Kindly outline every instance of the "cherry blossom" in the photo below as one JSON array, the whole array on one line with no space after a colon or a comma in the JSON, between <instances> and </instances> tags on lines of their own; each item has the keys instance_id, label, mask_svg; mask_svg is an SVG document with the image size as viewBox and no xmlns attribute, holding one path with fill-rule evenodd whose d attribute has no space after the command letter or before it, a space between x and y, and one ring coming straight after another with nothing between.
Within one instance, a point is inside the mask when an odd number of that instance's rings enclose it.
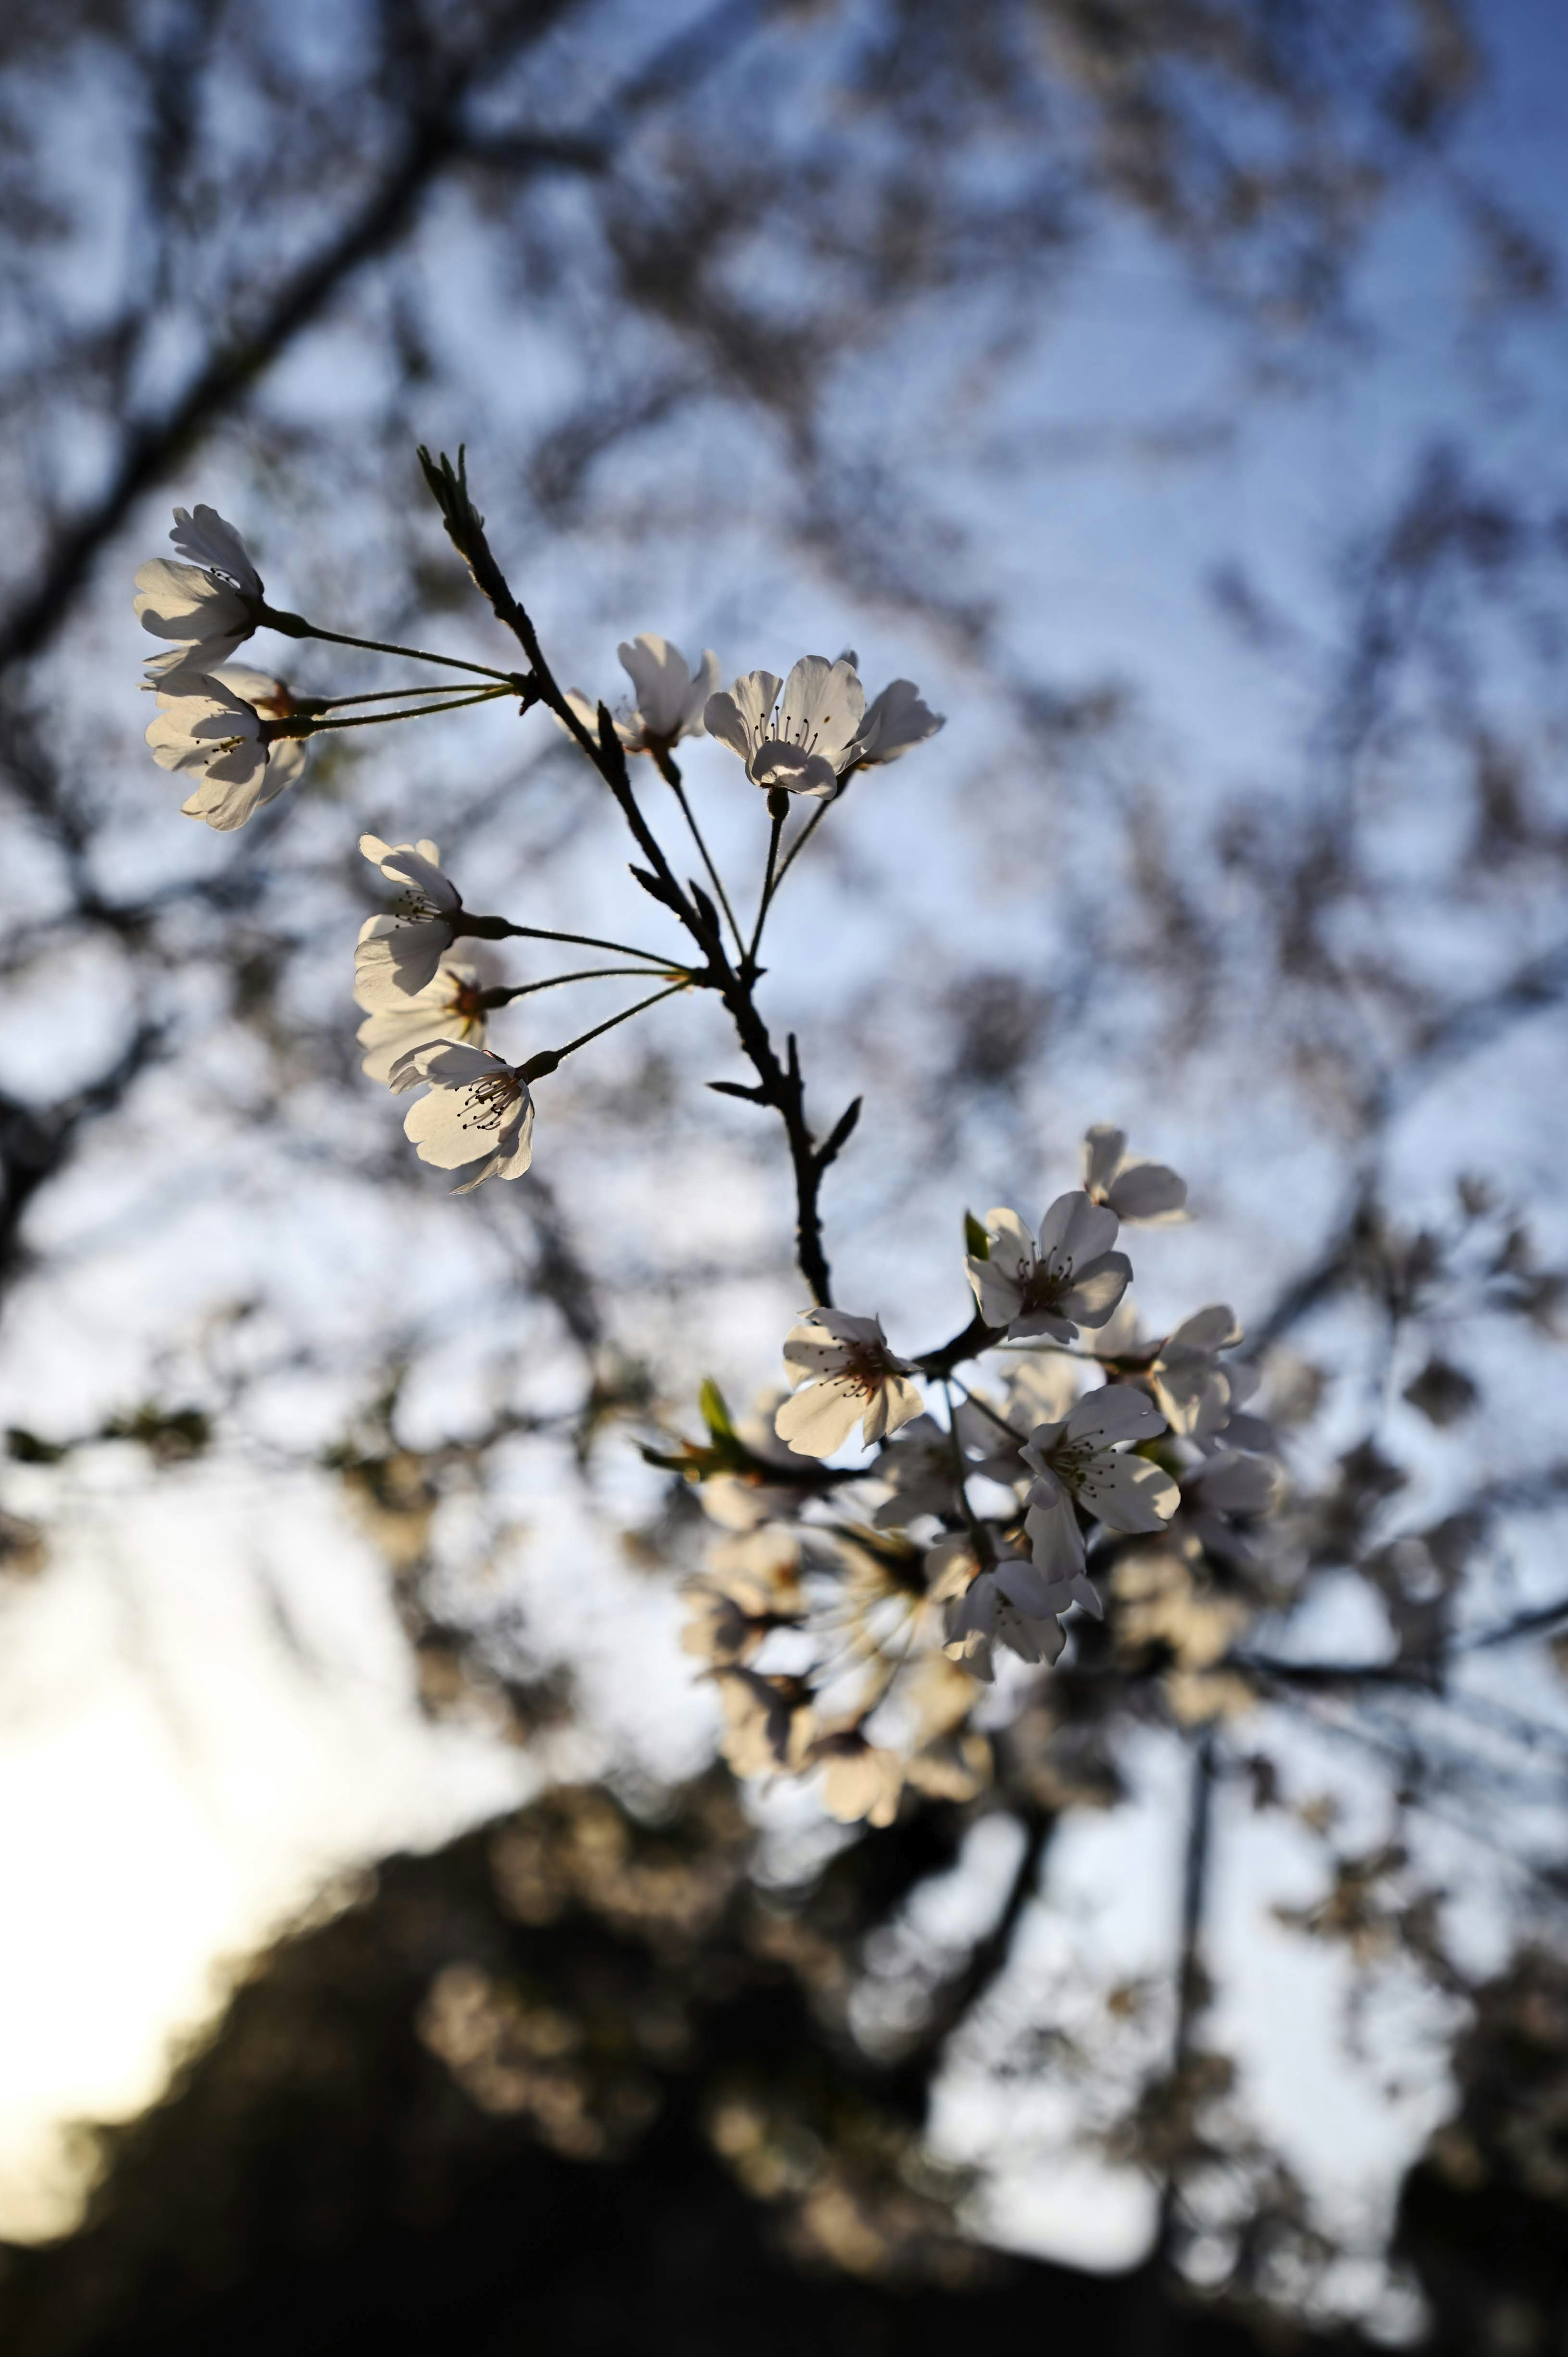
<instances>
[{"instance_id":1,"label":"cherry blossom","mask_svg":"<svg viewBox=\"0 0 1568 2357\"><path fill-rule=\"evenodd\" d=\"M876 1507L872 1518L876 1529L900 1528L922 1516L952 1510L959 1466L950 1435L928 1415L920 1415L902 1427L900 1437L885 1447L873 1469L877 1480L889 1483L894 1493Z\"/></svg>"},{"instance_id":2,"label":"cherry blossom","mask_svg":"<svg viewBox=\"0 0 1568 2357\"><path fill-rule=\"evenodd\" d=\"M704 708L717 686L719 673L716 653L706 649L694 674L681 651L657 633L644 633L618 646L618 657L631 679L638 701L628 716L615 718L616 733L627 751L657 755L670 750L680 739L704 734ZM566 701L592 736L598 736L597 709L575 689L566 691Z\"/></svg>"},{"instance_id":3,"label":"cherry blossom","mask_svg":"<svg viewBox=\"0 0 1568 2357\"><path fill-rule=\"evenodd\" d=\"M427 988L456 937L462 907L461 895L440 869L437 846L428 839L392 846L369 833L359 839L361 855L379 867L384 878L403 888L392 909L366 920L360 930L356 954L356 993L362 1006L372 1002L360 993L375 992L389 976L394 990L409 997Z\"/></svg>"},{"instance_id":4,"label":"cherry blossom","mask_svg":"<svg viewBox=\"0 0 1568 2357\"><path fill-rule=\"evenodd\" d=\"M270 675L241 667L230 667L209 675L174 672L159 682L157 714L145 736L159 766L199 777L200 782L181 807L184 814L200 819L218 831L234 831L295 781L304 769L307 748L305 740L290 737L273 739L266 735L266 721L294 708L285 686Z\"/></svg>"},{"instance_id":5,"label":"cherry blossom","mask_svg":"<svg viewBox=\"0 0 1568 2357\"><path fill-rule=\"evenodd\" d=\"M158 557L145 564L136 571L134 610L147 632L176 643L164 654L149 660L149 673L156 676L185 671L210 676L258 627L264 615L263 585L238 532L209 506L198 505L193 513L177 507L170 538L186 563Z\"/></svg>"},{"instance_id":6,"label":"cherry blossom","mask_svg":"<svg viewBox=\"0 0 1568 2357\"><path fill-rule=\"evenodd\" d=\"M1015 1211L995 1208L985 1214L989 1254L967 1257L966 1268L983 1321L1015 1338L1047 1335L1064 1344L1072 1341L1079 1327L1100 1328L1112 1317L1132 1276L1131 1264L1123 1254L1111 1249L1118 1232L1117 1217L1079 1190L1058 1197L1042 1221L1037 1245Z\"/></svg>"},{"instance_id":7,"label":"cherry blossom","mask_svg":"<svg viewBox=\"0 0 1568 2357\"><path fill-rule=\"evenodd\" d=\"M974 1677L990 1684L994 1678L993 1648L998 1642L1027 1663L1055 1663L1066 1641L1058 1616L1072 1599L1068 1583L1048 1580L1027 1557L1010 1557L977 1573L962 1594L947 1606L945 1653Z\"/></svg>"},{"instance_id":8,"label":"cherry blossom","mask_svg":"<svg viewBox=\"0 0 1568 2357\"><path fill-rule=\"evenodd\" d=\"M1174 1224L1186 1220L1187 1182L1165 1165L1126 1156L1126 1133L1109 1124L1098 1124L1090 1127L1083 1139L1082 1158L1085 1189L1095 1202L1109 1207L1123 1223Z\"/></svg>"},{"instance_id":9,"label":"cherry blossom","mask_svg":"<svg viewBox=\"0 0 1568 2357\"><path fill-rule=\"evenodd\" d=\"M487 1036L487 1016L478 970L468 964L443 963L425 988L409 996L396 985L390 964L370 965L356 979L355 998L367 1011L367 1020L359 1028L358 1041L368 1050L361 1068L369 1078L391 1084L393 1067L420 1048L444 1041L484 1049Z\"/></svg>"},{"instance_id":10,"label":"cherry blossom","mask_svg":"<svg viewBox=\"0 0 1568 2357\"><path fill-rule=\"evenodd\" d=\"M763 789L780 789L820 800L836 794L841 773L850 767L865 711L865 690L852 664L844 656L831 663L822 656L804 656L793 665L787 683L762 670L736 679L731 689L709 696L704 716L707 731L740 756L752 780Z\"/></svg>"},{"instance_id":11,"label":"cherry blossom","mask_svg":"<svg viewBox=\"0 0 1568 2357\"><path fill-rule=\"evenodd\" d=\"M1036 1568L1052 1580L1070 1584L1078 1599L1098 1614L1100 1602L1085 1575L1085 1548L1077 1506L1118 1532L1155 1532L1163 1528L1180 1501L1176 1483L1162 1468L1139 1456L1118 1453L1120 1444L1149 1439L1165 1429L1164 1419L1146 1393L1130 1384L1109 1384L1086 1394L1061 1421L1038 1425L1020 1455L1033 1473L1026 1523Z\"/></svg>"},{"instance_id":12,"label":"cherry blossom","mask_svg":"<svg viewBox=\"0 0 1568 2357\"><path fill-rule=\"evenodd\" d=\"M454 1192L467 1193L492 1175L510 1179L522 1176L531 1165L534 1106L523 1073L491 1052L470 1046L443 1041L413 1050L392 1067L390 1084L397 1092L427 1082L430 1092L411 1106L403 1125L421 1159L443 1169L460 1168L483 1159L479 1168Z\"/></svg>"},{"instance_id":13,"label":"cherry blossom","mask_svg":"<svg viewBox=\"0 0 1568 2357\"><path fill-rule=\"evenodd\" d=\"M858 1422L867 1447L919 1415L922 1398L907 1362L891 1355L879 1319L820 1308L809 1313L787 1336L783 1352L787 1369L800 1385L778 1411L775 1430L798 1454L824 1458L843 1444Z\"/></svg>"},{"instance_id":14,"label":"cherry blossom","mask_svg":"<svg viewBox=\"0 0 1568 2357\"><path fill-rule=\"evenodd\" d=\"M922 701L915 683L898 678L879 693L866 707L858 734L843 770L886 765L898 759L905 752L933 736L945 725L945 716L933 713Z\"/></svg>"},{"instance_id":15,"label":"cherry blossom","mask_svg":"<svg viewBox=\"0 0 1568 2357\"><path fill-rule=\"evenodd\" d=\"M689 1583L685 1592L691 1617L681 1637L682 1649L719 1664L750 1660L774 1628L792 1625L801 1617L805 1600L798 1580L802 1549L800 1533L777 1523L714 1543L709 1548L706 1576Z\"/></svg>"},{"instance_id":16,"label":"cherry blossom","mask_svg":"<svg viewBox=\"0 0 1568 2357\"><path fill-rule=\"evenodd\" d=\"M1171 1430L1203 1446L1209 1445L1229 1421L1235 1390L1251 1388L1244 1379L1251 1371L1219 1367L1218 1353L1241 1341L1242 1330L1228 1305L1209 1305L1183 1321L1167 1336L1148 1372L1148 1384Z\"/></svg>"},{"instance_id":17,"label":"cherry blossom","mask_svg":"<svg viewBox=\"0 0 1568 2357\"><path fill-rule=\"evenodd\" d=\"M817 1729L808 1689L799 1678L768 1676L737 1665L721 1669L716 1675L725 1725L719 1747L729 1766L741 1777L767 1775L784 1770L798 1771L803 1767Z\"/></svg>"},{"instance_id":18,"label":"cherry blossom","mask_svg":"<svg viewBox=\"0 0 1568 2357\"><path fill-rule=\"evenodd\" d=\"M896 1753L870 1743L857 1729L823 1733L811 1747L807 1764L822 1770L822 1802L829 1814L843 1824L865 1820L877 1828L892 1824L897 1815L904 1781L904 1764Z\"/></svg>"}]
</instances>

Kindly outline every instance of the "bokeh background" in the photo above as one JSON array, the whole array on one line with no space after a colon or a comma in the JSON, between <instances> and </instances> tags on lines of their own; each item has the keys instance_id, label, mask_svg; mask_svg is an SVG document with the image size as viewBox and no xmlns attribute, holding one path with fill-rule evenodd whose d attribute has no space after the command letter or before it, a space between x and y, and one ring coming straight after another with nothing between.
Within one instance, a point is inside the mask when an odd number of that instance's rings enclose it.
<instances>
[{"instance_id":1,"label":"bokeh background","mask_svg":"<svg viewBox=\"0 0 1568 2357\"><path fill-rule=\"evenodd\" d=\"M1568 2174L1563 1507L1565 633L1563 29L1527 0L826 0L808 5L400 0L14 0L0 28L3 148L0 1207L0 2305L16 2349L444 2346L915 2348L960 2330L1238 2349L1261 2331L1525 2352L1561 2345ZM612 810L549 717L508 706L316 744L304 784L233 837L192 825L145 750L130 575L198 499L239 522L275 600L349 632L512 661L424 494L418 444L466 450L490 536L562 678L614 699L618 640L651 629L735 672L854 645L869 687L913 676L947 729L844 799L792 875L771 929L766 1010L800 1035L813 1105L867 1104L825 1200L840 1297L923 1348L963 1320L962 1210L1048 1201L1098 1119L1186 1174L1196 1221L1134 1242L1138 1301L1155 1331L1207 1299L1234 1303L1263 1372L1291 1490L1268 1579L1171 1595L995 1699L996 1781L871 1834L832 1825L810 1789L739 1790L715 1758L719 1713L678 1637L703 1517L635 1444L695 1423L703 1375L740 1405L768 1383L798 1295L779 1140L703 1082L736 1070L712 1008L667 1006L542 1086L534 1172L453 1201L358 1066L350 949L376 895L356 838L433 835L470 899L529 923L651 938ZM768 822L727 752L693 745L685 776L723 872L755 891ZM391 662L258 640L307 694L392 684ZM551 999L502 1018L520 1055L557 1038ZM552 970L518 942L485 952L496 980Z\"/></svg>"}]
</instances>

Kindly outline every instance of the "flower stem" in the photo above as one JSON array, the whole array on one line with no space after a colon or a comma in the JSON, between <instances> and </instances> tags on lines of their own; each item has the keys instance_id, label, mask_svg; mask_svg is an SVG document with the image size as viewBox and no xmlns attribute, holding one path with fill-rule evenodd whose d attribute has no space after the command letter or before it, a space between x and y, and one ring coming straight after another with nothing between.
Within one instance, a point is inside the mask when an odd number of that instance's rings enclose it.
<instances>
[{"instance_id":1,"label":"flower stem","mask_svg":"<svg viewBox=\"0 0 1568 2357\"><path fill-rule=\"evenodd\" d=\"M526 686L521 675L460 659L391 642L379 641L332 630L305 622L303 629L288 630L287 634L312 638L329 642L405 657L477 674L498 682L514 692L520 692ZM274 628L282 618L272 616L268 618ZM300 622L304 618L289 617L291 621Z\"/></svg>"},{"instance_id":2,"label":"flower stem","mask_svg":"<svg viewBox=\"0 0 1568 2357\"><path fill-rule=\"evenodd\" d=\"M690 832L701 856L720 906L728 920L737 951L743 949L742 935L723 883L686 797L680 772L672 758L666 752L657 757L657 767L674 792Z\"/></svg>"},{"instance_id":3,"label":"flower stem","mask_svg":"<svg viewBox=\"0 0 1568 2357\"><path fill-rule=\"evenodd\" d=\"M455 692L452 683L443 682L427 686L410 685L392 689L325 698L298 698L295 702L315 711L328 711L345 706L383 701L393 701L409 694L430 696L449 695Z\"/></svg>"},{"instance_id":4,"label":"flower stem","mask_svg":"<svg viewBox=\"0 0 1568 2357\"><path fill-rule=\"evenodd\" d=\"M754 969L767 915L775 887L775 867L784 819L775 815L771 821L769 841L761 897L756 923L750 945L746 956L746 967Z\"/></svg>"},{"instance_id":5,"label":"flower stem","mask_svg":"<svg viewBox=\"0 0 1568 2357\"><path fill-rule=\"evenodd\" d=\"M486 939L523 938L553 942L569 945L591 947L641 960L655 970L671 971L671 963L666 955L647 952L618 941L517 924L503 919L465 918L458 930L462 935Z\"/></svg>"},{"instance_id":6,"label":"flower stem","mask_svg":"<svg viewBox=\"0 0 1568 2357\"><path fill-rule=\"evenodd\" d=\"M565 1044L562 1049L554 1052L558 1062L601 1035L669 996L684 990L689 986L687 980L682 980L653 994L620 1013L594 1027Z\"/></svg>"},{"instance_id":7,"label":"flower stem","mask_svg":"<svg viewBox=\"0 0 1568 2357\"><path fill-rule=\"evenodd\" d=\"M486 1003L496 1007L504 1006L518 998L565 985L598 978L647 978L646 971L639 968L607 967L578 970L521 985L499 987L482 994ZM681 977L680 986L685 986L689 980L685 969L667 968L671 974L679 970Z\"/></svg>"},{"instance_id":8,"label":"flower stem","mask_svg":"<svg viewBox=\"0 0 1568 2357\"><path fill-rule=\"evenodd\" d=\"M503 690L492 687L469 693L441 704L431 704L382 714L332 720L307 720L297 726L287 721L264 724L269 740L396 722L406 719L468 708L495 699Z\"/></svg>"},{"instance_id":9,"label":"flower stem","mask_svg":"<svg viewBox=\"0 0 1568 2357\"><path fill-rule=\"evenodd\" d=\"M829 801L821 802L810 820L795 839L780 866L773 888L776 896L796 857L822 820L831 805Z\"/></svg>"}]
</instances>

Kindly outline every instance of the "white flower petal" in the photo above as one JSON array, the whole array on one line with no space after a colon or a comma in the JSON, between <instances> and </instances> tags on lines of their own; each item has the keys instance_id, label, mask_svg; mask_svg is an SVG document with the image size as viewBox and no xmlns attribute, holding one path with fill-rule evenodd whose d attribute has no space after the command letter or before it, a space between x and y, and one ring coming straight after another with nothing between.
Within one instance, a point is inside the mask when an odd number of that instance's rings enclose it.
<instances>
[{"instance_id":1,"label":"white flower petal","mask_svg":"<svg viewBox=\"0 0 1568 2357\"><path fill-rule=\"evenodd\" d=\"M1133 1271L1126 1254L1109 1251L1081 1265L1061 1305L1064 1316L1078 1325L1094 1329L1108 1323L1130 1284Z\"/></svg>"},{"instance_id":2,"label":"white flower petal","mask_svg":"<svg viewBox=\"0 0 1568 2357\"><path fill-rule=\"evenodd\" d=\"M1115 1242L1119 1225L1114 1213L1095 1203L1081 1190L1073 1190L1058 1198L1049 1208L1040 1227L1039 1257L1054 1265L1069 1263L1076 1271L1105 1254Z\"/></svg>"},{"instance_id":3,"label":"white flower petal","mask_svg":"<svg viewBox=\"0 0 1568 2357\"><path fill-rule=\"evenodd\" d=\"M1242 1338L1242 1331L1232 1310L1226 1305L1208 1305L1182 1322L1167 1337L1161 1350L1161 1359L1167 1367L1175 1358L1190 1354L1209 1355L1237 1344Z\"/></svg>"},{"instance_id":4,"label":"white flower petal","mask_svg":"<svg viewBox=\"0 0 1568 2357\"><path fill-rule=\"evenodd\" d=\"M1119 1219L1125 1221L1171 1222L1185 1211L1187 1191L1186 1181L1167 1167L1153 1162L1137 1161L1124 1164L1107 1189L1107 1201Z\"/></svg>"},{"instance_id":5,"label":"white flower petal","mask_svg":"<svg viewBox=\"0 0 1568 2357\"><path fill-rule=\"evenodd\" d=\"M727 745L747 762L763 738L782 683L778 675L759 671L736 678L731 691L720 691L710 696L703 710L706 732Z\"/></svg>"},{"instance_id":6,"label":"white flower petal","mask_svg":"<svg viewBox=\"0 0 1568 2357\"><path fill-rule=\"evenodd\" d=\"M866 766L884 765L896 760L914 746L928 739L945 725L944 716L932 713L920 699L918 688L913 682L900 679L891 683L867 705L853 752L856 759Z\"/></svg>"},{"instance_id":7,"label":"white flower petal","mask_svg":"<svg viewBox=\"0 0 1568 2357\"><path fill-rule=\"evenodd\" d=\"M1163 1469L1139 1457L1106 1452L1095 1455L1077 1480L1077 1494L1084 1508L1115 1531L1125 1533L1158 1532L1181 1502L1177 1484Z\"/></svg>"},{"instance_id":8,"label":"white flower petal","mask_svg":"<svg viewBox=\"0 0 1568 2357\"><path fill-rule=\"evenodd\" d=\"M263 582L236 528L208 505L199 504L192 512L178 507L174 510L175 524L168 536L177 551L196 563L229 576L246 593L258 599L263 594Z\"/></svg>"},{"instance_id":9,"label":"white flower petal","mask_svg":"<svg viewBox=\"0 0 1568 2357\"><path fill-rule=\"evenodd\" d=\"M1087 1440L1098 1448L1107 1448L1118 1442L1152 1438L1165 1428L1163 1417L1148 1394L1131 1384L1111 1383L1089 1394L1069 1411L1065 1428L1069 1444Z\"/></svg>"},{"instance_id":10,"label":"white flower petal","mask_svg":"<svg viewBox=\"0 0 1568 2357\"><path fill-rule=\"evenodd\" d=\"M828 1457L846 1442L866 1405L866 1394L858 1384L839 1377L808 1383L780 1405L775 1418L775 1431L796 1453L819 1458Z\"/></svg>"},{"instance_id":11,"label":"white flower petal","mask_svg":"<svg viewBox=\"0 0 1568 2357\"><path fill-rule=\"evenodd\" d=\"M1049 1585L1055 1587L1071 1580L1083 1567L1086 1555L1083 1535L1070 1500L1064 1491L1049 1503L1031 1503L1026 1515L1026 1530L1031 1543L1033 1563Z\"/></svg>"},{"instance_id":12,"label":"white flower petal","mask_svg":"<svg viewBox=\"0 0 1568 2357\"><path fill-rule=\"evenodd\" d=\"M1095 1124L1087 1131L1082 1143L1083 1186L1088 1192L1101 1192L1109 1186L1122 1160L1126 1146L1126 1133L1113 1125Z\"/></svg>"}]
</instances>

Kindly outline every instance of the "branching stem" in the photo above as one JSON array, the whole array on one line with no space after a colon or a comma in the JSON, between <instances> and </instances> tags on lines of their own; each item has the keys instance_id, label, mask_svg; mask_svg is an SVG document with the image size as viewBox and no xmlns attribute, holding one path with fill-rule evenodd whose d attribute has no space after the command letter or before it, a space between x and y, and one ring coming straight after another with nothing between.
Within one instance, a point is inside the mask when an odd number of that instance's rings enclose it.
<instances>
[{"instance_id":1,"label":"branching stem","mask_svg":"<svg viewBox=\"0 0 1568 2357\"><path fill-rule=\"evenodd\" d=\"M513 595L485 536L483 523L469 500L462 452L456 464L422 450L421 464L450 538L499 619L519 642L529 663L528 694L551 711L591 761L610 791L648 867L647 888L676 919L702 952L704 965L675 988L703 987L716 991L734 1024L740 1047L757 1073L756 1101L778 1113L785 1130L796 1191L798 1264L816 1305L831 1306L830 1271L822 1246L819 1199L826 1160L813 1140L805 1114L803 1081L793 1037L782 1063L754 1001L755 970L731 963L715 909L703 892L683 890L633 792L626 756L607 707L601 705L596 737L567 701L545 658L533 623ZM463 930L527 936L535 930L490 920L467 923ZM538 933L538 938L565 938L627 954L625 944ZM655 963L650 952L630 952Z\"/></svg>"}]
</instances>

